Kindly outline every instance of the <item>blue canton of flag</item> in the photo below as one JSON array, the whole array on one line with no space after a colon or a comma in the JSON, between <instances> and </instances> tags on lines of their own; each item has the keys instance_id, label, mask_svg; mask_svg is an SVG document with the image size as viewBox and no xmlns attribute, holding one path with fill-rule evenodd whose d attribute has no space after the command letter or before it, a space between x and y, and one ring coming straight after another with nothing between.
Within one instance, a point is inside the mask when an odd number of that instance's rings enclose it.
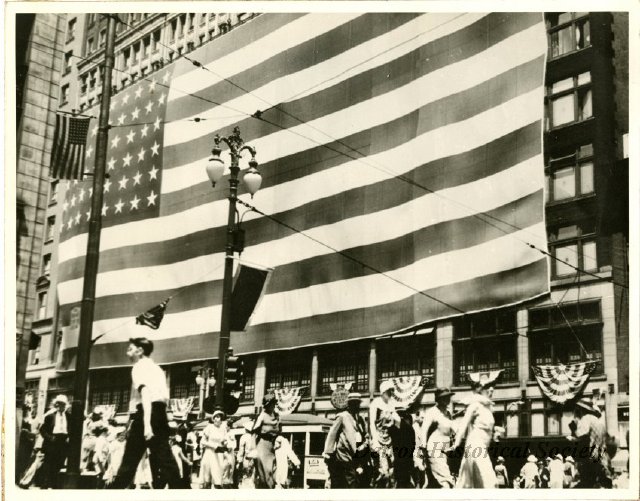
<instances>
[{"instance_id":1,"label":"blue canton of flag","mask_svg":"<svg viewBox=\"0 0 640 501\"><path fill-rule=\"evenodd\" d=\"M106 227L159 215L164 125L164 119L170 74L167 72L149 80L143 80L111 98L110 123L105 182L103 188L102 225ZM60 230L64 239L87 231L90 214L90 201L93 193L92 178L85 181L74 181L70 183L63 205L63 218ZM98 128L96 124L90 132L84 160L88 166L95 166L95 151Z\"/></svg>"}]
</instances>

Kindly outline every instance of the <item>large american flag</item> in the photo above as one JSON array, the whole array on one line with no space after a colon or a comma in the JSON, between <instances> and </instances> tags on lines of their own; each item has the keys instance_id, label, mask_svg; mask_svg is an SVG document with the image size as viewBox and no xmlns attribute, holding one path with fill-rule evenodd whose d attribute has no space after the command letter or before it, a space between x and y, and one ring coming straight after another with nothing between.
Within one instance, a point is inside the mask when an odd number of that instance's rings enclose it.
<instances>
[{"instance_id":1,"label":"large american flag","mask_svg":"<svg viewBox=\"0 0 640 501\"><path fill-rule=\"evenodd\" d=\"M160 329L153 332L156 360L165 363L217 357L228 196L226 178L212 190L204 169L216 132L226 136L238 125L245 140L257 149L264 184L252 201L246 193L240 196L285 225L251 212L243 220L247 243L242 259L275 270L246 332L232 335L232 345L238 354L349 340L395 332L441 318L522 302L548 292L547 258L523 242L546 249L543 190L544 180L541 135L546 34L541 13L462 13L307 14L263 14L189 54L204 69L183 58L113 97L108 168L93 337L106 333L93 347L91 362L95 368L125 364L124 347L128 337L150 333L134 323L134 317L173 295ZM64 326L81 299L88 210L88 184L76 183L67 195L60 249L60 317ZM74 342L65 343L65 365L73 363Z\"/></svg>"}]
</instances>

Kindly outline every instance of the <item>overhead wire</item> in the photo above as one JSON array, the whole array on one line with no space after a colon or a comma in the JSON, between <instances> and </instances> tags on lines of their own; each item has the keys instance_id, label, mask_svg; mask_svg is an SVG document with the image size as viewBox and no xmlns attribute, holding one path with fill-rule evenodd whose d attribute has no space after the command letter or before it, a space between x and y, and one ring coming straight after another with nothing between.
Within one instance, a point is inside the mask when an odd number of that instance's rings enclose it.
<instances>
[{"instance_id":1,"label":"overhead wire","mask_svg":"<svg viewBox=\"0 0 640 501\"><path fill-rule=\"evenodd\" d=\"M246 89L229 78L216 72L208 66L184 54L183 57L194 65L212 74L218 78L225 81L243 92L260 100L270 107L266 110L259 110L252 114L243 113L243 115L250 116L282 130L312 142L319 146L344 156L389 175L394 178L414 186L456 205L460 206L469 211L471 216L491 226L514 239L552 259L562 263L586 275L602 280L601 276L583 269L563 260L534 244L518 237L496 224L492 223L485 218L491 219L497 222L510 227L514 230L532 233L526 229L490 214L486 211L479 211L459 201L446 196L441 193L411 179L404 175L396 173L387 168L378 166L367 160L365 154L340 139L336 138L284 109L279 105L275 105L253 92ZM302 124L324 135L332 141L341 145L361 156L355 157L324 143L313 139L301 133L266 119L263 114L270 109L276 109ZM400 43L388 49L389 51L424 35L434 28L419 33L411 39ZM365 61L352 66L341 73L341 75L379 56L385 52L371 57ZM301 95L322 84L317 84L297 94ZM123 22L127 26L135 31L140 29ZM162 42L158 44L170 50L174 50ZM340 74L325 80L326 82L339 77ZM446 22L451 22L462 16L462 14ZM580 252L576 249L569 249L577 254ZM613 279L603 278L613 283ZM625 285L615 284L621 286Z\"/></svg>"},{"instance_id":2,"label":"overhead wire","mask_svg":"<svg viewBox=\"0 0 640 501\"><path fill-rule=\"evenodd\" d=\"M305 139L315 143L334 152L365 164L371 167L381 171L395 178L408 183L447 200L451 202L462 206L471 211L473 216L501 231L506 234L516 238L533 249L574 269L599 279L603 279L598 275L580 269L580 268L560 259L548 252L529 242L519 239L506 231L502 228L486 220L482 216L496 220L496 221L509 226L517 230L522 230L524 229L498 218L484 212L480 212L458 201L445 197L440 193L394 172L374 165L366 161L361 158L357 158L323 143L314 140L305 135L276 123L267 120L262 116L262 112L251 114L217 102L196 94L184 92L174 88L177 91L186 95L206 101L212 104L229 108L239 112L237 115L225 117L223 118L233 118L243 116L256 118L282 130L286 130L290 133L295 134ZM245 89L229 79L218 74L198 61L185 55L182 55L189 61L196 66L205 69L220 78L235 86L244 92L250 94L271 106L269 109L276 108L303 124L314 127L306 122L276 105L272 105L267 101ZM319 132L324 134L329 138L336 142L360 155L364 156L363 153L340 140L334 138L320 129L314 128ZM171 87L146 77L142 78L147 81L153 81L158 85L168 88ZM182 119L186 121L193 121L198 122L204 119L200 117L195 117L190 119ZM139 29L120 21L134 30L139 30ZM131 76L131 74L120 70L115 70L120 72ZM74 56L81 59L90 60L89 58L82 58L79 56ZM130 125L144 125L144 122L139 124L127 124ZM415 37L423 36L423 32ZM332 77L335 80L340 75ZM354 67L365 63L361 62ZM455 309L452 305L446 305ZM370 269L377 271L374 267ZM366 263L362 263L367 267ZM624 287L624 285L616 284ZM349 71L351 68L344 71ZM267 216L272 218L274 216ZM48 47L54 50L54 48ZM377 57L375 56L369 59ZM166 47L168 46L161 44Z\"/></svg>"}]
</instances>

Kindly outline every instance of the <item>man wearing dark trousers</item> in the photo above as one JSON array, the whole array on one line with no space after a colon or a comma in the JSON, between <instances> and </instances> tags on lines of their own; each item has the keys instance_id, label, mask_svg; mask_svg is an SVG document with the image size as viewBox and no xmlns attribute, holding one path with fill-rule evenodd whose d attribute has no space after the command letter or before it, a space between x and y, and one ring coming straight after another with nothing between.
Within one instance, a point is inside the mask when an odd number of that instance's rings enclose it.
<instances>
[{"instance_id":1,"label":"man wearing dark trousers","mask_svg":"<svg viewBox=\"0 0 640 501\"><path fill-rule=\"evenodd\" d=\"M132 395L130 407L132 411L126 445L121 465L115 478L109 487L113 489L121 489L129 487L133 480L140 461L146 449L150 451L149 458L153 479L153 487L157 489L168 485L170 489L181 488L180 476L177 464L170 448L169 439L170 432L167 417L167 403L169 399L169 393L164 372L150 357L153 350L153 343L145 338L131 338L126 354L134 364L132 370Z\"/></svg>"},{"instance_id":2,"label":"man wearing dark trousers","mask_svg":"<svg viewBox=\"0 0 640 501\"><path fill-rule=\"evenodd\" d=\"M43 488L59 488L59 472L64 466L67 457L68 437L68 416L67 411L68 401L66 395L57 395L53 403L54 409L46 414L39 432L43 438L42 449L44 456L42 467L44 472L43 479Z\"/></svg>"}]
</instances>

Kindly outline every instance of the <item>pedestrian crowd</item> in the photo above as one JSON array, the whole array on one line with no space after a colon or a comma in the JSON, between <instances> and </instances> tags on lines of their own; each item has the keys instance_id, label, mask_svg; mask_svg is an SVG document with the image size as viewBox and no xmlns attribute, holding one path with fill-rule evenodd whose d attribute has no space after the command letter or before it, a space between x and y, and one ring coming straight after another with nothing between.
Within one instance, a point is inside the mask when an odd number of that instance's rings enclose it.
<instances>
[{"instance_id":1,"label":"pedestrian crowd","mask_svg":"<svg viewBox=\"0 0 640 501\"><path fill-rule=\"evenodd\" d=\"M600 412L588 398L579 399L575 407L575 419L570 423L571 435L566 438L590 453L575 458L559 454L541 459L530 453L518 474L511 477L502 455L492 461L491 446L506 431L495 423L492 400L494 381L486 380L472 384L472 396L465 410L455 415L451 409L452 392L447 387L435 390L436 405L422 413L413 405L394 406L394 385L388 381L381 382L379 396L370 403L366 421L361 410L362 396L356 392L348 395L346 409L337 415L327 435L322 455L329 473L327 488L611 488L613 477L610 458L615 454L615 442L608 434ZM164 372L150 357L154 344L145 338L132 338L126 353L132 363L133 388L128 427L121 426L95 409L85 420L81 457L81 474L93 479L95 488L248 488L269 489L290 487L292 469L300 468L300 461L282 430L276 396L271 392L263 397L262 410L253 421L244 423L244 430L235 430L222 409L215 409L202 430L196 430L192 423L185 421L172 430L167 417L168 390ZM38 428L27 410L22 430L23 438L16 465L21 475L18 480L20 487L61 488L60 471L64 468L68 444L68 401L64 395L58 395Z\"/></svg>"},{"instance_id":2,"label":"pedestrian crowd","mask_svg":"<svg viewBox=\"0 0 640 501\"><path fill-rule=\"evenodd\" d=\"M505 432L504 428L496 425L492 409L493 381L474 382L472 386L473 395L459 421L451 411L451 399L454 394L447 387L435 390L436 405L421 414L411 407L393 407L393 385L387 381L381 384L379 397L370 402L368 425L361 415L360 408L362 399L359 393L348 394L347 410L338 414L328 435L323 456L330 472L330 488L612 488L614 477L610 459L615 453L615 441L606 432L606 427L600 412L587 397L576 401L574 420L570 423L571 435L565 438L575 443L575 450L588 451L576 458L559 454L541 459L530 453L518 474L511 477L504 457L499 456L492 460L491 447Z\"/></svg>"}]
</instances>

